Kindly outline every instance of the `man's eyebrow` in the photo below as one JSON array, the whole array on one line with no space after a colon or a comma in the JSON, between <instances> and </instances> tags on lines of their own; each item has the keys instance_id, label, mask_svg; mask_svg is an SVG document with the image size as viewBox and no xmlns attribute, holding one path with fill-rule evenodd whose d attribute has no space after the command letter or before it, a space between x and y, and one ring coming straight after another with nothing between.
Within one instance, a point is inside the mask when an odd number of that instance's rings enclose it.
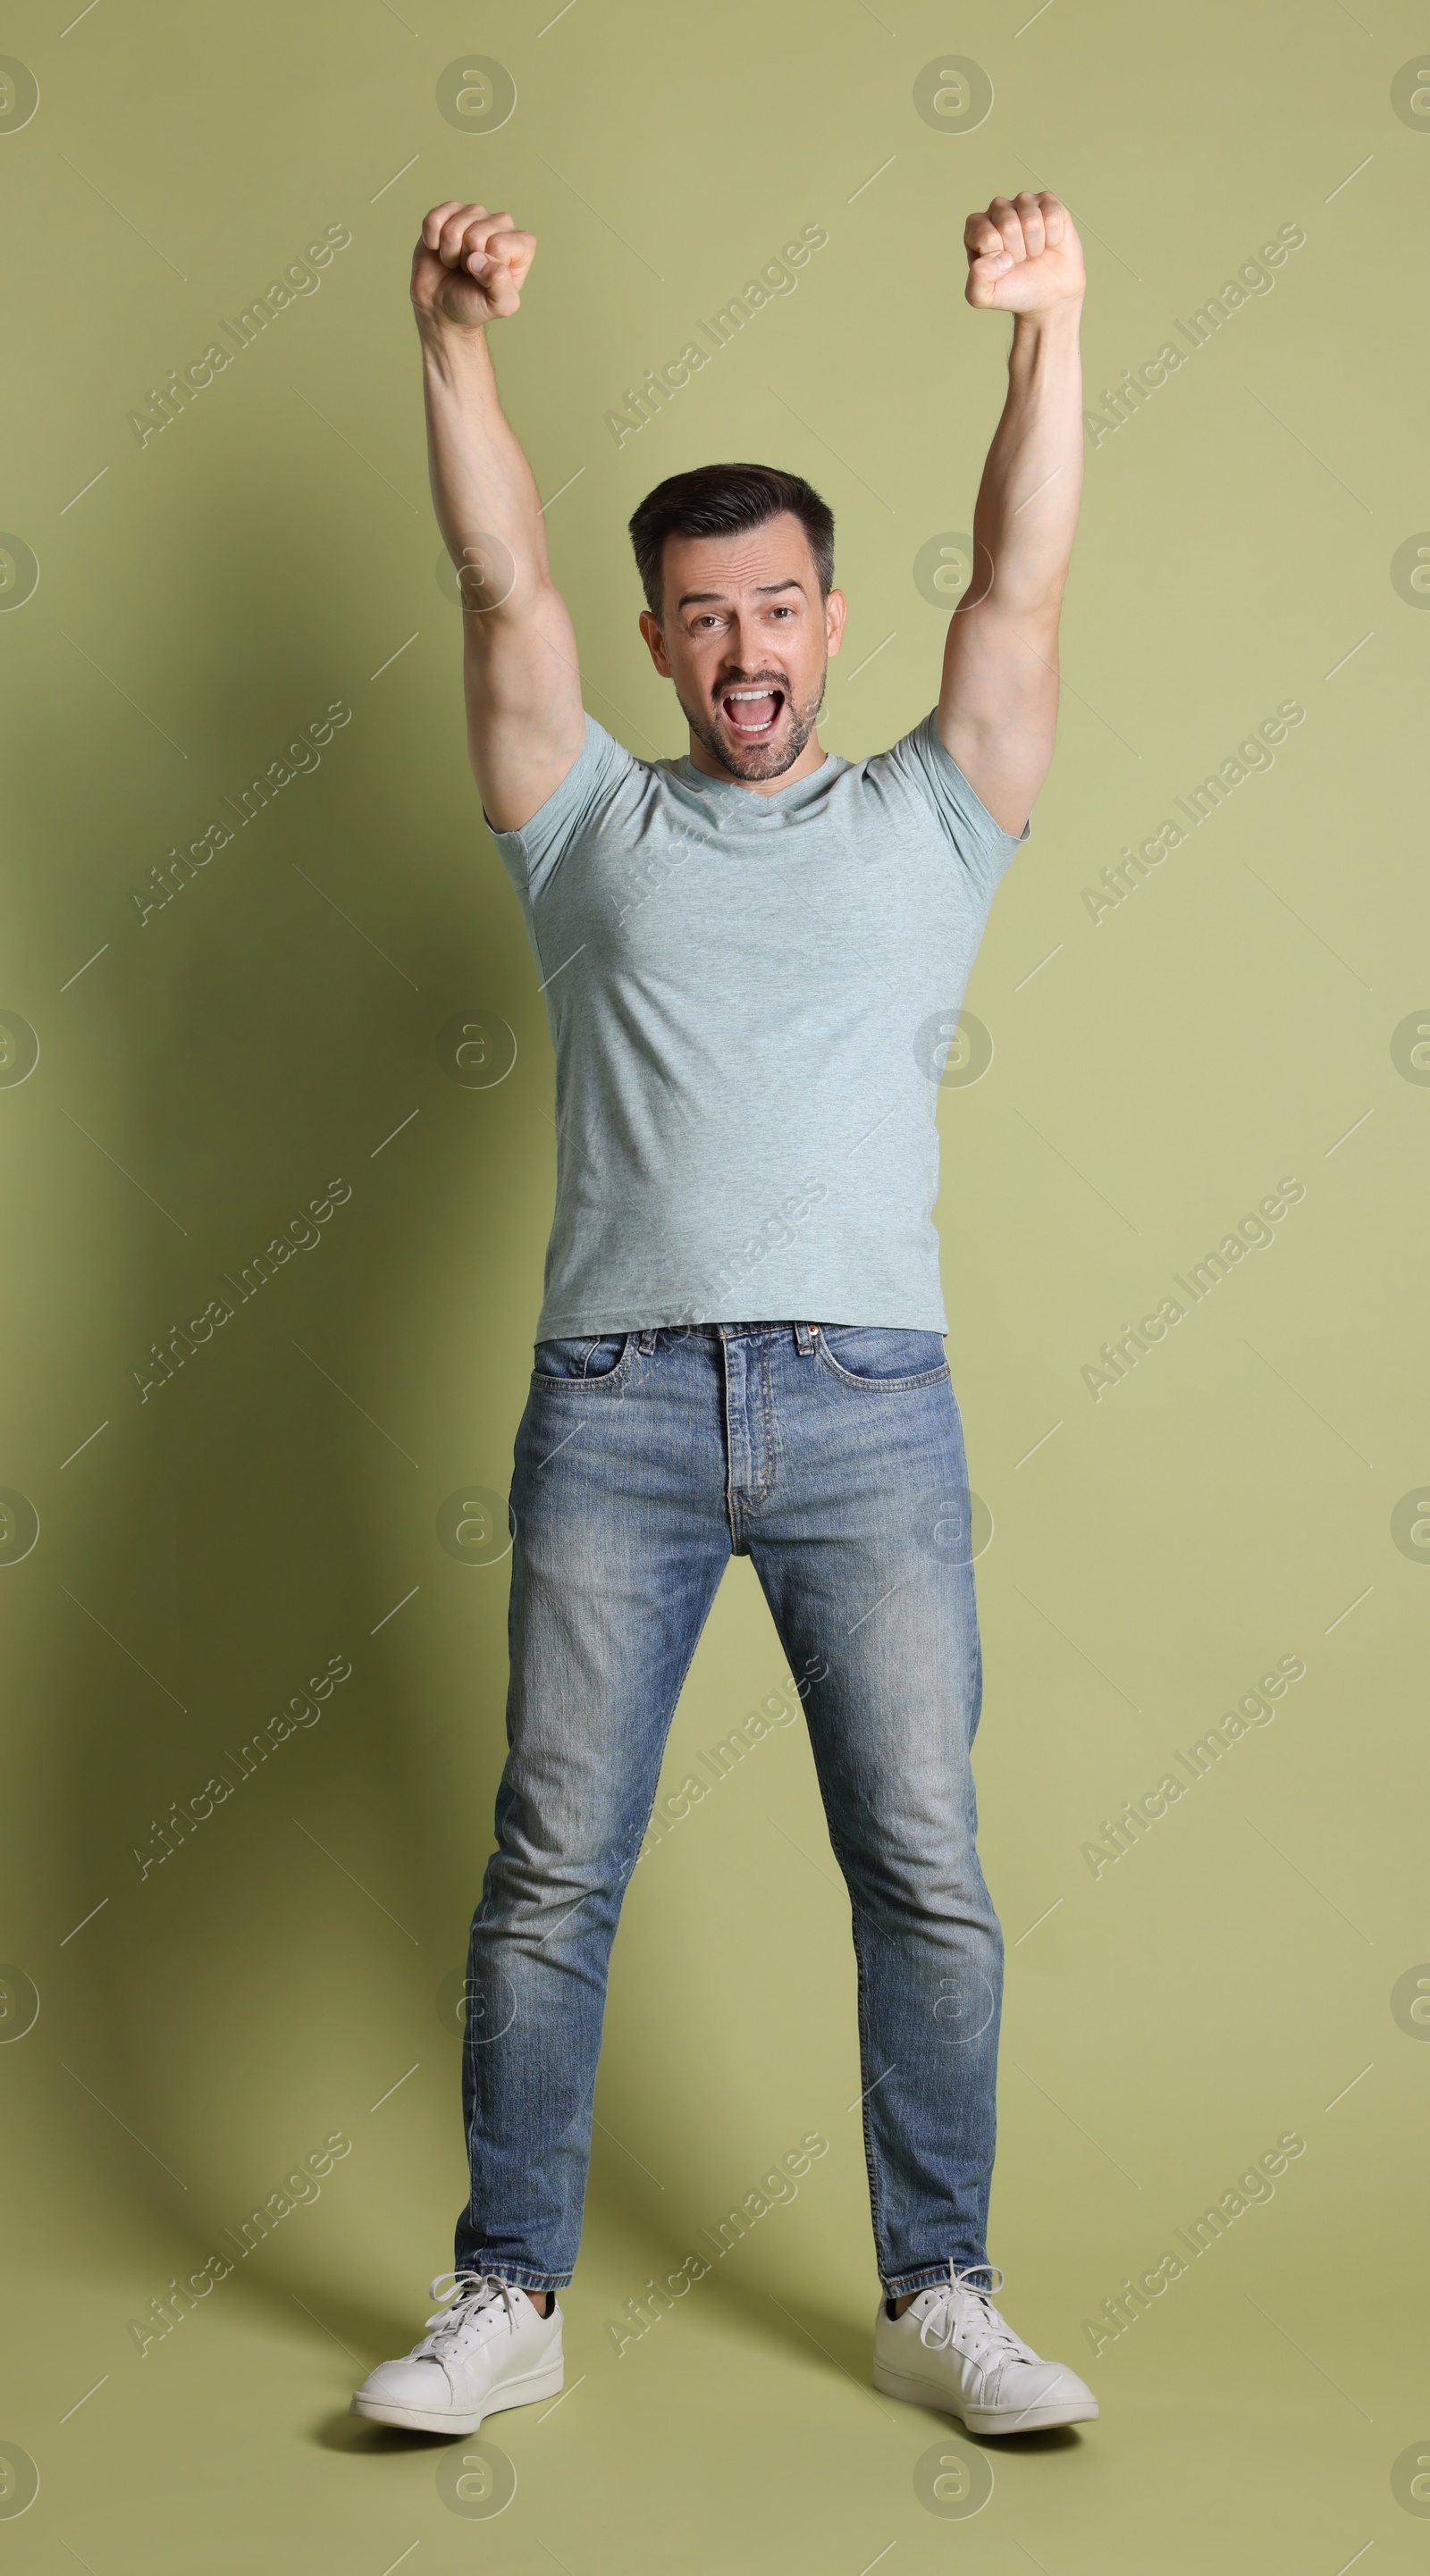
<instances>
[{"instance_id":1,"label":"man's eyebrow","mask_svg":"<svg viewBox=\"0 0 1430 2576\"><path fill-rule=\"evenodd\" d=\"M718 603L726 599L728 595L717 591L695 592L682 593L676 604L678 610L689 604ZM804 585L792 576L782 581L757 587L754 595L759 596L773 595L792 587L803 592Z\"/></svg>"}]
</instances>

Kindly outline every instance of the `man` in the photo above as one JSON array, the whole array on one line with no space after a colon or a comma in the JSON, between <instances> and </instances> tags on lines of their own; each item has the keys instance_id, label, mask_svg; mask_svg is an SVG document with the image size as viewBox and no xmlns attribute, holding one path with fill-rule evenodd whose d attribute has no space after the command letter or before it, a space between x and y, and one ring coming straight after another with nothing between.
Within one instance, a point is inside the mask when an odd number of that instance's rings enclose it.
<instances>
[{"instance_id":1,"label":"man","mask_svg":"<svg viewBox=\"0 0 1430 2576\"><path fill-rule=\"evenodd\" d=\"M472 2177L448 2299L410 2356L375 2369L352 2403L375 2420L454 2435L562 2387L561 2308L579 2240L610 1941L650 1814L670 1716L731 1552L751 1556L802 1696L832 1843L849 1889L858 1975L864 2134L880 2282L874 2384L998 2436L1094 2418L1097 2401L1073 2373L1034 2354L996 2310L984 2236L993 2157L1002 1938L977 1857L970 1750L982 1703L966 1466L938 1276L936 1091L965 981L998 881L1022 839L1055 742L1058 620L1081 487L1081 251L1071 218L1054 196L1023 193L969 217L967 301L1014 315L1007 401L982 475L967 596L949 620L937 708L890 750L854 764L822 750L815 726L844 623L829 508L802 478L754 465L709 466L662 482L629 522L647 604L639 625L690 726L688 756L640 762L583 710L572 621L551 579L537 486L497 400L486 326L515 312L536 244L507 214L446 202L426 215L413 266L436 514L462 583L469 752L486 819L520 900L556 1045L558 1178L544 1302L513 1479L508 1755L469 1957L463 2098Z\"/></svg>"}]
</instances>

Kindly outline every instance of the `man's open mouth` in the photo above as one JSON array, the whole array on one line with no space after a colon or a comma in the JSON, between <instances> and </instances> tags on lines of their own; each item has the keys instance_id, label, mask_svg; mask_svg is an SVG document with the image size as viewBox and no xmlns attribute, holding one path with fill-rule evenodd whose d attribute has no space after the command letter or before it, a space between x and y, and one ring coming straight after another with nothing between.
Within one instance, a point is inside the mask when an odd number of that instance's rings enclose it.
<instances>
[{"instance_id":1,"label":"man's open mouth","mask_svg":"<svg viewBox=\"0 0 1430 2576\"><path fill-rule=\"evenodd\" d=\"M737 688L725 693L721 700L722 709L732 730L742 738L756 740L772 733L785 701L783 690L774 687Z\"/></svg>"}]
</instances>

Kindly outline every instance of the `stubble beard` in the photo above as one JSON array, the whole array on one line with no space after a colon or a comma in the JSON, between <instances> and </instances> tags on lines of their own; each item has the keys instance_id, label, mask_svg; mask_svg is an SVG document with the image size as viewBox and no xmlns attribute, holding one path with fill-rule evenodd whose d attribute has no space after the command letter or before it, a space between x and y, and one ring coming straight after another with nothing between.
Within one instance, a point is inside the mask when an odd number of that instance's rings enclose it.
<instances>
[{"instance_id":1,"label":"stubble beard","mask_svg":"<svg viewBox=\"0 0 1430 2576\"><path fill-rule=\"evenodd\" d=\"M694 735L708 753L728 774L750 783L782 776L797 762L816 728L827 685L827 655L815 694L799 709L788 691L778 735L767 744L755 745L728 744L718 735L708 713L687 703L677 690L678 701Z\"/></svg>"}]
</instances>

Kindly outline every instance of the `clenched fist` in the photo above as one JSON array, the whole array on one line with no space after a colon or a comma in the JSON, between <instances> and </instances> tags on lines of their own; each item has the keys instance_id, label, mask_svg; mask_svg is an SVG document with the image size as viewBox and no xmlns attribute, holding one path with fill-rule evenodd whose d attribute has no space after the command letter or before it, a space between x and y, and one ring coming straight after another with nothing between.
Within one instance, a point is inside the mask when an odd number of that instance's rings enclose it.
<instances>
[{"instance_id":1,"label":"clenched fist","mask_svg":"<svg viewBox=\"0 0 1430 2576\"><path fill-rule=\"evenodd\" d=\"M1053 194L1023 191L1013 198L995 197L986 210L969 215L963 238L970 265L965 290L967 303L976 308L1015 312L1037 312L1084 295L1085 274L1080 242L1069 212Z\"/></svg>"},{"instance_id":2,"label":"clenched fist","mask_svg":"<svg viewBox=\"0 0 1430 2576\"><path fill-rule=\"evenodd\" d=\"M515 228L509 212L489 213L483 206L446 201L426 214L413 258L411 293L419 322L438 316L455 325L471 327L514 314L519 307L520 291L535 255L536 236Z\"/></svg>"}]
</instances>

